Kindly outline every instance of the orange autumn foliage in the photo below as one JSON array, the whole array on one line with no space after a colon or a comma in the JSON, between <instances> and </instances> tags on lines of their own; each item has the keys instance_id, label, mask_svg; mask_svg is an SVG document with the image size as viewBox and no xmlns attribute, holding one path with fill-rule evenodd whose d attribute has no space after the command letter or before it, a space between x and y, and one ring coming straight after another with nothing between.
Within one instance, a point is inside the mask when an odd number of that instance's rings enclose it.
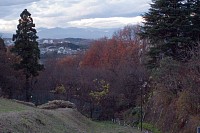
<instances>
[{"instance_id":1,"label":"orange autumn foliage","mask_svg":"<svg viewBox=\"0 0 200 133\"><path fill-rule=\"evenodd\" d=\"M115 33L111 39L105 38L100 39L94 42L93 43L92 47L87 51L81 63L81 67L87 67L85 66L96 67L102 67L111 68L116 67L122 63L139 63L139 58L140 43L135 30L139 30L132 26L128 26L123 29Z\"/></svg>"}]
</instances>

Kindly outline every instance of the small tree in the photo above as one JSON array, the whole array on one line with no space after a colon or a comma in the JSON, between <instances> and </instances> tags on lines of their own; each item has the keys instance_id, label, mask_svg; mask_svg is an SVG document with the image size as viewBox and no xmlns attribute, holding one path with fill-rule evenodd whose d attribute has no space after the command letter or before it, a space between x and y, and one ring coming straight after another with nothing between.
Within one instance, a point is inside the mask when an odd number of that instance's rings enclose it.
<instances>
[{"instance_id":1,"label":"small tree","mask_svg":"<svg viewBox=\"0 0 200 133\"><path fill-rule=\"evenodd\" d=\"M105 81L106 80L100 80L96 79L92 81L94 82L94 88L89 94L89 95L91 98L90 113L90 115L91 119L93 117L93 113L95 108L94 109L95 105L102 107L101 102L109 93L110 84Z\"/></svg>"},{"instance_id":2,"label":"small tree","mask_svg":"<svg viewBox=\"0 0 200 133\"><path fill-rule=\"evenodd\" d=\"M107 81L101 80L96 79L92 81L96 84L95 86L97 90L96 91L92 91L88 94L97 102L95 103L99 104L103 97L104 98L107 94L108 96L110 86L109 83L105 82Z\"/></svg>"},{"instance_id":3,"label":"small tree","mask_svg":"<svg viewBox=\"0 0 200 133\"><path fill-rule=\"evenodd\" d=\"M33 20L31 17L31 14L25 9L20 15L19 23L17 26L16 34L13 35L14 47L10 50L13 52L18 56L20 56L21 60L18 64L15 64L15 67L17 70L22 69L26 78L25 89L24 89L26 93L26 101L30 101L31 93L30 77L31 78L36 76L40 73L37 72L40 71L44 68L43 65L39 64L40 55L40 51L38 47L38 42L35 40L39 37L35 35L37 34L36 30L32 27L35 27L35 23L34 25Z\"/></svg>"}]
</instances>

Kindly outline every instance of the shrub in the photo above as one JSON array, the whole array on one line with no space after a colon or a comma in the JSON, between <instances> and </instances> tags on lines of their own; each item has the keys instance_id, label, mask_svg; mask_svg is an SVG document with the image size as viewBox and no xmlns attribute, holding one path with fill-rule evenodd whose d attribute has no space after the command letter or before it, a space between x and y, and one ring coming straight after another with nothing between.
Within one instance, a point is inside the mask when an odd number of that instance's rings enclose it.
<instances>
[{"instance_id":1,"label":"shrub","mask_svg":"<svg viewBox=\"0 0 200 133\"><path fill-rule=\"evenodd\" d=\"M49 91L56 94L65 94L66 92L66 90L63 84L58 85L55 89L55 90Z\"/></svg>"}]
</instances>

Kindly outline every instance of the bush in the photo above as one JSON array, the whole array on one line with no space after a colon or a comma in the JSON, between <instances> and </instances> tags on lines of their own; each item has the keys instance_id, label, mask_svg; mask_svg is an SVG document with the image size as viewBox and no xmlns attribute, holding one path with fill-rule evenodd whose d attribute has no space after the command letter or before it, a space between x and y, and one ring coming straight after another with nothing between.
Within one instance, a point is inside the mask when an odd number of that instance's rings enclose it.
<instances>
[{"instance_id":1,"label":"bush","mask_svg":"<svg viewBox=\"0 0 200 133\"><path fill-rule=\"evenodd\" d=\"M52 100L54 101L49 101L48 103L38 106L38 108L45 109L50 109L65 108L76 108L75 104L68 101L60 100Z\"/></svg>"},{"instance_id":2,"label":"bush","mask_svg":"<svg viewBox=\"0 0 200 133\"><path fill-rule=\"evenodd\" d=\"M49 91L56 94L65 94L66 92L66 90L63 84L56 86L55 90Z\"/></svg>"}]
</instances>

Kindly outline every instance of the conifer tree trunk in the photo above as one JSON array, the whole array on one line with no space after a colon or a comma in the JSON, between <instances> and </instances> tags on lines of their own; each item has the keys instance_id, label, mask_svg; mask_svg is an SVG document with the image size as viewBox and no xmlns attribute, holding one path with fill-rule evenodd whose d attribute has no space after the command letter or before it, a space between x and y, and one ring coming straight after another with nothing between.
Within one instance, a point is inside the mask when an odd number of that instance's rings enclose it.
<instances>
[{"instance_id":1,"label":"conifer tree trunk","mask_svg":"<svg viewBox=\"0 0 200 133\"><path fill-rule=\"evenodd\" d=\"M26 98L26 102L30 102L31 93L30 88L30 81L28 76L26 76L25 90Z\"/></svg>"}]
</instances>

